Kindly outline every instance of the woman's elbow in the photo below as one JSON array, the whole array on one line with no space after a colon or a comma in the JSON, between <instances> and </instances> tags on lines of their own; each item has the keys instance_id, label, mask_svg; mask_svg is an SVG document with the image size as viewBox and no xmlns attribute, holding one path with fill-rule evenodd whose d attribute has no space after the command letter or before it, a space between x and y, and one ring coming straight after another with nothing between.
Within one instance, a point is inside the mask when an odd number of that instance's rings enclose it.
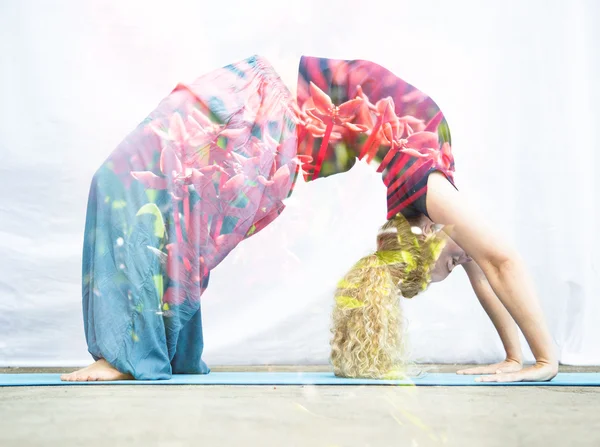
<instances>
[{"instance_id":1,"label":"woman's elbow","mask_svg":"<svg viewBox=\"0 0 600 447\"><path fill-rule=\"evenodd\" d=\"M502 273L511 271L521 263L521 259L518 253L514 250L505 248L491 250L488 252L484 253L483 258L477 262L485 272L486 276L490 273L502 274Z\"/></svg>"}]
</instances>

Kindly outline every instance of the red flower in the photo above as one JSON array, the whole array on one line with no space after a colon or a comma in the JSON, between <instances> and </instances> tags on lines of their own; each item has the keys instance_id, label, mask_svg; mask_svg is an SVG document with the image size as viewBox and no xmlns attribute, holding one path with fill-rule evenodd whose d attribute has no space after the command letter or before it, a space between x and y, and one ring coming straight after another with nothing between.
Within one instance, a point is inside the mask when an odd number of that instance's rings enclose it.
<instances>
[{"instance_id":1,"label":"red flower","mask_svg":"<svg viewBox=\"0 0 600 447\"><path fill-rule=\"evenodd\" d=\"M404 115L406 116L399 117L399 122L401 122L404 126L405 131L404 136L406 137L410 135L415 132L419 132L425 130L432 131L432 129L426 128L424 121L413 116L409 115Z\"/></svg>"},{"instance_id":2,"label":"red flower","mask_svg":"<svg viewBox=\"0 0 600 447\"><path fill-rule=\"evenodd\" d=\"M442 112L438 112L425 127L424 121L408 115L398 119L399 126L394 128L389 126L384 129L384 136L387 142L392 145L391 149L378 167L377 172L382 172L393 158L399 151L413 157L433 159L437 166L443 167L443 169L449 169L453 161L449 144L445 143L440 152L439 145L438 136L436 132L439 124L443 118ZM420 130L414 133L414 129L426 129ZM406 163L399 163L401 167ZM393 170L398 171L397 166Z\"/></svg>"},{"instance_id":3,"label":"red flower","mask_svg":"<svg viewBox=\"0 0 600 447\"><path fill-rule=\"evenodd\" d=\"M212 173L218 170L224 172L222 167L215 165L211 165L198 169L184 166L173 148L169 146L165 146L161 152L159 167L163 176L159 176L150 171L132 171L130 175L149 188L161 190L168 189L172 196L177 200L181 200L186 193L183 189L184 186L193 184L195 179L197 180L199 175L204 175L208 173Z\"/></svg>"},{"instance_id":4,"label":"red flower","mask_svg":"<svg viewBox=\"0 0 600 447\"><path fill-rule=\"evenodd\" d=\"M315 108L306 109L307 114L326 125L336 124L344 126L353 130L362 131L366 130L361 126L355 126L350 122L356 115L362 102L362 98L357 98L347 101L339 106L335 106L328 95L311 81L310 88L311 98Z\"/></svg>"},{"instance_id":5,"label":"red flower","mask_svg":"<svg viewBox=\"0 0 600 447\"><path fill-rule=\"evenodd\" d=\"M446 142L439 149L439 144L438 135L433 132L423 131L411 134L407 139L401 139L395 138L393 144L393 149L387 155L378 169L378 172L382 172L389 163L395 154L399 152L405 156L398 159L386 175L384 181L388 189L394 189L400 185L411 175L425 163L430 163L440 169L448 173L451 172L453 161L450 144ZM394 178L403 168L410 159L416 157L419 161L415 163L398 178Z\"/></svg>"},{"instance_id":6,"label":"red flower","mask_svg":"<svg viewBox=\"0 0 600 447\"><path fill-rule=\"evenodd\" d=\"M315 136L321 137L321 131L323 139L316 159L312 177L317 178L326 155L327 147L332 136L334 124L355 131L365 131L366 127L356 125L351 122L355 117L362 103L362 98L357 98L347 101L339 106L335 106L330 97L311 81L310 86L310 92L311 96L308 101L312 101L312 107L306 109L306 114L314 120L305 126ZM335 135L335 138L341 137L341 135ZM323 124L325 128L323 131Z\"/></svg>"},{"instance_id":7,"label":"red flower","mask_svg":"<svg viewBox=\"0 0 600 447\"><path fill-rule=\"evenodd\" d=\"M372 129L368 131L369 137L363 146L359 158L360 160L367 155L367 163L371 162L381 144L386 144L387 142L384 137L384 130L387 128L398 129L400 125L399 120L394 111L394 102L391 97L387 97L378 101L375 106L376 119L374 123L370 115L370 110L363 109L362 117L366 120L366 125Z\"/></svg>"},{"instance_id":8,"label":"red flower","mask_svg":"<svg viewBox=\"0 0 600 447\"><path fill-rule=\"evenodd\" d=\"M287 197L290 189L291 178L290 177L291 173L288 165L281 166L273 176L271 180L266 181L262 180L265 178L259 178L259 181L266 186L264 194L274 200L282 200Z\"/></svg>"},{"instance_id":9,"label":"red flower","mask_svg":"<svg viewBox=\"0 0 600 447\"><path fill-rule=\"evenodd\" d=\"M149 128L158 136L163 140L175 143L180 148L186 146L197 147L201 147L206 145L215 140L220 135L224 128L224 126L213 122L197 108L192 107L187 118L187 126L182 117L178 112L173 113L169 119L169 125L166 129L159 123L154 122L149 124Z\"/></svg>"},{"instance_id":10,"label":"red flower","mask_svg":"<svg viewBox=\"0 0 600 447\"><path fill-rule=\"evenodd\" d=\"M429 159L433 160L436 167L440 167L444 170L450 170L453 163L453 158L449 142L445 142L440 149L428 147L422 147L417 150L410 148L406 148L401 151L403 152L416 157Z\"/></svg>"}]
</instances>

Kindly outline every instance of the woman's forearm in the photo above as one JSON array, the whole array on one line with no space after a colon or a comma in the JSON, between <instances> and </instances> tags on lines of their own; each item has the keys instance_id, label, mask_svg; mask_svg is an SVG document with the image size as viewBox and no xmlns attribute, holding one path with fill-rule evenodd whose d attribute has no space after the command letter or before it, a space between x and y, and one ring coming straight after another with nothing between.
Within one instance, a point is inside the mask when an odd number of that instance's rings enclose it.
<instances>
[{"instance_id":1,"label":"woman's forearm","mask_svg":"<svg viewBox=\"0 0 600 447\"><path fill-rule=\"evenodd\" d=\"M428 180L427 208L433 221L448 226L444 230L481 268L494 292L522 331L539 365L549 367L527 371L523 377L539 380L547 380L556 374L558 364L554 347L534 286L522 260L502 239L485 220L484 215L474 207L440 174L432 173Z\"/></svg>"},{"instance_id":2,"label":"woman's forearm","mask_svg":"<svg viewBox=\"0 0 600 447\"><path fill-rule=\"evenodd\" d=\"M522 331L538 363L547 363L553 365L558 365L554 348L533 283L526 270L524 262L515 254L509 259L499 263L484 262L480 265L493 291Z\"/></svg>"},{"instance_id":3,"label":"woman's forearm","mask_svg":"<svg viewBox=\"0 0 600 447\"><path fill-rule=\"evenodd\" d=\"M517 326L510 314L496 295L490 285L484 274L473 260L464 266L475 294L481 305L488 315L501 339L506 355L506 359L522 363L522 353Z\"/></svg>"}]
</instances>

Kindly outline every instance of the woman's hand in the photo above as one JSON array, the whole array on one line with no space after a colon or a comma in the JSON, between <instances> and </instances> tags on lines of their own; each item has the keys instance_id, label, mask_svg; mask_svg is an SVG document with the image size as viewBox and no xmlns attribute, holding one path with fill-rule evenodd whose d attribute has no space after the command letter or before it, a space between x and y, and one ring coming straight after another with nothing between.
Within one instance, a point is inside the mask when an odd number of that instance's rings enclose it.
<instances>
[{"instance_id":1,"label":"woman's hand","mask_svg":"<svg viewBox=\"0 0 600 447\"><path fill-rule=\"evenodd\" d=\"M539 362L534 365L527 367L515 372L502 372L491 375L476 378L475 382L515 382L528 381L526 382L548 381L555 377L558 372L558 365L547 363L541 363Z\"/></svg>"},{"instance_id":2,"label":"woman's hand","mask_svg":"<svg viewBox=\"0 0 600 447\"><path fill-rule=\"evenodd\" d=\"M490 365L480 366L461 370L457 371L457 374L462 375L471 375L494 374L507 373L520 371L522 368L522 364L520 361L508 359L502 362Z\"/></svg>"}]
</instances>

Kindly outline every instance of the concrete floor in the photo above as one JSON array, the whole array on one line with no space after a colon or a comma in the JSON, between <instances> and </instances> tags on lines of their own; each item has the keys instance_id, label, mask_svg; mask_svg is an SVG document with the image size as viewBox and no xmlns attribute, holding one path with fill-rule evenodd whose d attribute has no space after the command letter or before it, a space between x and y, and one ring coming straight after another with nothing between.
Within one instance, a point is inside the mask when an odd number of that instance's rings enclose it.
<instances>
[{"instance_id":1,"label":"concrete floor","mask_svg":"<svg viewBox=\"0 0 600 447\"><path fill-rule=\"evenodd\" d=\"M309 446L313 447L378 446L450 446L507 447L600 446L600 388L552 387L406 387L253 386L105 386L87 387L28 387L0 388L0 446L146 446ZM273 367L272 370L323 370L323 367ZM30 368L0 369L0 372L41 372ZM600 371L600 368L561 368L562 372L581 371ZM459 366L434 367L439 372L455 371ZM245 370L249 369L226 367L212 370ZM43 372L62 372L66 369L47 369Z\"/></svg>"}]
</instances>

